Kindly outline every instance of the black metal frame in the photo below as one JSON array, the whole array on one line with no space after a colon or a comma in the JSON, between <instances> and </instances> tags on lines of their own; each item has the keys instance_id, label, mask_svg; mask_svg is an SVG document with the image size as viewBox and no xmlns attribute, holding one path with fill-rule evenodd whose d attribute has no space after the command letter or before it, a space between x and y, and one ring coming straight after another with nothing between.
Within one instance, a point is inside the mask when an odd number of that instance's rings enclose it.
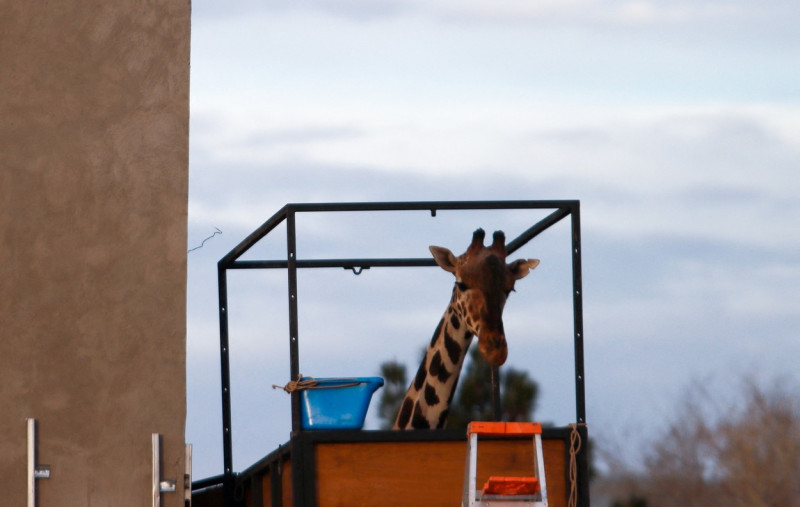
<instances>
[{"instance_id":1,"label":"black metal frame","mask_svg":"<svg viewBox=\"0 0 800 507\"><path fill-rule=\"evenodd\" d=\"M432 258L373 258L351 259L298 259L296 253L296 220L298 214L320 212L421 211L429 211L433 217L440 210L492 210L553 209L551 213L506 244L509 255L532 239L567 216L571 216L574 348L575 368L576 420L578 424L585 424L585 386L583 342L580 208L578 200L553 200L549 201L447 201L287 204L241 242L218 262L219 313L224 470L222 480L226 507L234 506L235 475L233 468L227 288L227 271L233 269L288 269L289 328L290 338L290 375L293 380L299 376L297 270L305 268L345 268L357 272L374 267L409 267L436 266ZM304 490L302 476L306 466L302 457L306 454L303 433L300 428L300 393L294 392L291 397L292 427L292 447L299 447L292 454L293 481L294 498L302 498L309 495ZM277 227L285 221L287 238L287 254L285 260L240 260L241 256Z\"/></svg>"}]
</instances>

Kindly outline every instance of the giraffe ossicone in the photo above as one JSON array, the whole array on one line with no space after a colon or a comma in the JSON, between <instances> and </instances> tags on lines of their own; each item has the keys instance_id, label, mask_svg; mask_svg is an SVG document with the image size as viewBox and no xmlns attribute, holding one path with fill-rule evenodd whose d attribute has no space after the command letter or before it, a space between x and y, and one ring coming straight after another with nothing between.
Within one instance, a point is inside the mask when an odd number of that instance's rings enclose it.
<instances>
[{"instance_id":1,"label":"giraffe ossicone","mask_svg":"<svg viewBox=\"0 0 800 507\"><path fill-rule=\"evenodd\" d=\"M520 259L506 264L507 253L504 232L495 231L491 246L484 246L485 233L481 228L474 232L471 244L462 255L456 256L445 247L431 246L430 250L437 264L443 269L454 274L455 282L450 302L432 337L424 358L405 396L392 429L438 429L444 427L463 363L473 337L477 335L479 349L492 366L500 366L505 362L508 353L502 318L503 309L508 296L514 289L515 282L524 277L540 263L538 259Z\"/></svg>"}]
</instances>

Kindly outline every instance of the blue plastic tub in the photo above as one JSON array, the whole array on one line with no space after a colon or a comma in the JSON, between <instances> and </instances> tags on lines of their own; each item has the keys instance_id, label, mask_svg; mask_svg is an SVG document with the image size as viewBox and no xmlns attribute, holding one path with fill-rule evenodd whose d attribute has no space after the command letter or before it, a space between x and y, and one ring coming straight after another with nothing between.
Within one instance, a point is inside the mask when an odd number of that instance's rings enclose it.
<instances>
[{"instance_id":1,"label":"blue plastic tub","mask_svg":"<svg viewBox=\"0 0 800 507\"><path fill-rule=\"evenodd\" d=\"M301 428L305 430L322 429L362 429L373 392L384 385L384 380L380 377L355 377L353 378L316 378L317 386L301 390ZM307 377L301 380L309 380Z\"/></svg>"}]
</instances>

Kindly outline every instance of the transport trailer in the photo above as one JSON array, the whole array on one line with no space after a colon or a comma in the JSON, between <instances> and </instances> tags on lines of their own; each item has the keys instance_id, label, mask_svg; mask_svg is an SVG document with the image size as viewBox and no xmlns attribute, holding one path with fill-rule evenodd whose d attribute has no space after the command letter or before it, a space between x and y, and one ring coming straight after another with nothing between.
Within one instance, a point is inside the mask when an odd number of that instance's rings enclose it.
<instances>
[{"instance_id":1,"label":"transport trailer","mask_svg":"<svg viewBox=\"0 0 800 507\"><path fill-rule=\"evenodd\" d=\"M543 210L548 213L505 245L509 255L561 221L569 218L572 277L574 379L576 416L573 425L544 428L541 434L548 498L544 505L589 507L589 464L587 454L588 429L586 424L581 259L580 206L577 200L547 201L447 201L286 204L218 262L223 458L223 474L193 482L192 504L196 507L383 505L425 506L457 505L464 490L467 453L466 430L363 431L356 429L304 429L300 390L291 393L292 436L288 442L240 473L233 470L227 275L229 270L282 269L287 271L288 286L290 378L300 379L298 336L297 270L312 268L345 268L359 275L364 269L436 266L433 258L368 258L306 259L296 256L296 223L308 213L375 212L428 212L434 218L438 211ZM533 450L529 438L483 439L477 469L477 482L484 481L490 472L511 475L529 475ZM244 261L241 257L277 227L285 228L286 258ZM494 387L494 418L500 414L498 385Z\"/></svg>"},{"instance_id":2,"label":"transport trailer","mask_svg":"<svg viewBox=\"0 0 800 507\"><path fill-rule=\"evenodd\" d=\"M232 505L251 507L328 506L414 506L427 507L459 505L463 490L467 451L466 430L405 431L312 430L300 433L260 461L234 477ZM545 474L547 479L548 505L554 507L568 507L571 493L576 506L588 506L588 479L585 473L570 478L570 470L587 470L586 445L576 450L574 431L585 441L586 427L543 428L542 437ZM529 438L512 439L486 439L481 441L477 474L478 484L483 484L490 475L530 475L534 448ZM193 507L220 507L224 505L222 476L194 484Z\"/></svg>"}]
</instances>

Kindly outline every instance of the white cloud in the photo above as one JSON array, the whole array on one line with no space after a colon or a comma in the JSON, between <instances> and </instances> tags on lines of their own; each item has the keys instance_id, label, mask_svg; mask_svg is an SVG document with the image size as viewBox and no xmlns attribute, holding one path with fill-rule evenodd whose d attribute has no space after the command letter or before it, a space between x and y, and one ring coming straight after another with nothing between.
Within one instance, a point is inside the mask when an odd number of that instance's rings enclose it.
<instances>
[{"instance_id":1,"label":"white cloud","mask_svg":"<svg viewBox=\"0 0 800 507\"><path fill-rule=\"evenodd\" d=\"M497 0L489 3L478 0L390 1L377 2L366 0L314 0L298 3L267 1L240 1L233 4L221 4L207 0L194 2L195 17L229 21L231 17L243 17L269 13L272 17L277 14L298 13L304 16L311 16L317 13L363 23L384 22L387 18L408 17L427 17L449 22L494 23L536 23L555 22L563 24L658 25L704 21L720 22L727 19L740 22L767 19L791 13L791 2L779 1L762 2L756 5L745 1L706 1L702 2L649 0L540 0L533 1L517 0Z\"/></svg>"},{"instance_id":2,"label":"white cloud","mask_svg":"<svg viewBox=\"0 0 800 507\"><path fill-rule=\"evenodd\" d=\"M229 169L218 172L219 182L213 185L217 202L225 205L226 220L242 223L256 211L266 218L277 205L246 181L262 181L273 190L323 199L330 182L351 180L356 188L363 171L370 171L370 179L383 175L418 180L418 189L443 185L447 178L471 179L484 185L493 179L501 189L503 178L528 181L531 188L556 181L594 207L586 223L612 232L636 235L685 235L730 241L757 241L762 244L785 245L796 243L796 237L783 233L798 213L794 198L800 186L794 175L800 152L787 140L800 137L800 125L783 120L786 110L729 106L643 110L586 110L559 115L555 107L540 115L533 114L534 107L521 104L515 109L472 110L468 107L432 109L430 122L394 114L370 121L364 111L340 117L340 126L326 122L323 110L318 118L298 118L283 131L278 123L258 127L226 121L227 138L209 133L203 149L214 153L213 163ZM311 176L294 185L290 174L307 166L326 174L318 185ZM191 213L197 220L209 220L221 210L210 211L193 199ZM432 176L442 181L425 183ZM207 170L198 168L198 179Z\"/></svg>"},{"instance_id":3,"label":"white cloud","mask_svg":"<svg viewBox=\"0 0 800 507\"><path fill-rule=\"evenodd\" d=\"M197 244L218 226L224 232L189 255L189 435L211 476L220 438L203 412L218 406L217 375L216 261L287 202L580 198L581 202L590 419L647 427L669 404L669 395L690 376L755 368L794 375L797 351L798 250L800 127L797 14L790 2L510 1L369 2L194 2L190 176L190 245ZM364 372L394 355L413 367L418 349L426 343L445 304L434 287L422 298L417 278L373 270L357 278L348 273L316 273L303 285L304 360L317 371L348 366ZM259 286L260 275L237 273L236 289L236 469L246 467L289 436L284 412L266 413L289 402L264 392L265 384L284 380L285 350L264 340L271 317L285 318L285 279ZM565 413L558 403L569 395L557 350L570 331L561 321L569 308L569 292L558 292L570 267L558 256L561 234L541 238L523 255L542 256L543 263L509 304L508 328L514 332L514 364L524 368L541 356L548 366L531 372L546 384L544 418ZM423 213L409 224L384 219L339 225L317 219L304 226L303 252L345 256L352 246L374 248L356 230L401 232L374 247L377 254L416 252L435 242L456 249L474 227L519 229L529 224L510 215L451 217L443 213L434 219ZM350 364L343 355L348 350L324 339L329 335L343 342L378 328L382 337L367 345L371 359ZM378 306L374 300L386 286L396 288L398 305ZM280 241L262 250L273 257L284 253ZM334 283L336 298L324 299L325 283ZM336 318L351 314L357 306L360 320Z\"/></svg>"}]
</instances>

